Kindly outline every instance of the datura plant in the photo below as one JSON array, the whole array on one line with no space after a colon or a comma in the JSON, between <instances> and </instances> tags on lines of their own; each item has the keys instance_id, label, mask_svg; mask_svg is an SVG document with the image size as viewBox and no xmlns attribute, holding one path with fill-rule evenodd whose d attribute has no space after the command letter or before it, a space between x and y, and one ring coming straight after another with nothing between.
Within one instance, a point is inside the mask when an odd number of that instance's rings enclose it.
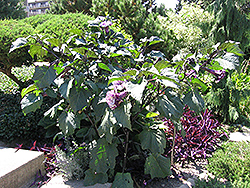
<instances>
[{"instance_id":1,"label":"datura plant","mask_svg":"<svg viewBox=\"0 0 250 188\"><path fill-rule=\"evenodd\" d=\"M73 135L86 144L90 157L89 167L85 172L84 185L92 185L98 183L113 182L112 187L124 186L122 187L132 187L136 180L134 176L140 166L144 169L144 173L153 177L163 178L171 174L170 157L163 155L166 147L166 138L164 130L167 126L162 122L163 118L171 119L177 129L181 129L179 121L186 104L191 110L200 111L204 108L204 102L200 94L201 90L206 90L207 85L198 77L205 72L214 75L214 81L219 82L224 76L228 67L234 67L235 63L223 59L224 54L235 54L239 56L243 55L235 42L227 42L202 51L196 54L189 54L173 61L167 60L162 53L154 48L156 43L164 42L157 37L143 38L139 46L125 38L123 34L112 30L113 22L104 17L99 17L89 23L91 33L76 29L71 30L73 36L65 43L55 38L47 38L37 35L17 39L13 44L10 51L16 50L29 45L29 52L32 57L50 54L54 55L54 61L46 63L36 63L35 72L33 76L33 84L22 90L21 94L23 98L21 102L22 109L25 114L37 110L43 102L43 98L47 96L55 98L59 102L45 113L39 124L43 126L58 137Z\"/></svg>"}]
</instances>

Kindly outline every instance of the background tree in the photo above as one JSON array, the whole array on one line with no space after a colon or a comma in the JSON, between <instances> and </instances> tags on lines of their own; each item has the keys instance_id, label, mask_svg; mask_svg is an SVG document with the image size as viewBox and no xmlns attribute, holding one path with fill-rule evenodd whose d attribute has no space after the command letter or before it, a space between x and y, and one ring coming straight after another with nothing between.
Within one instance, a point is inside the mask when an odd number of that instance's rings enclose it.
<instances>
[{"instance_id":1,"label":"background tree","mask_svg":"<svg viewBox=\"0 0 250 188\"><path fill-rule=\"evenodd\" d=\"M48 10L48 13L57 14L64 14L68 12L74 13L78 12L82 12L82 13L91 15L90 9L92 6L92 0L51 0L50 3L50 10Z\"/></svg>"},{"instance_id":2,"label":"background tree","mask_svg":"<svg viewBox=\"0 0 250 188\"><path fill-rule=\"evenodd\" d=\"M172 32L164 29L163 28L159 19L158 16L155 0L119 0L121 1L113 0L93 0L91 10L94 16L98 16L99 15L104 16L108 15L116 19L120 22L121 27L129 34L133 37L133 40L137 43L139 43L139 40L146 37L157 36L165 40L164 42L157 45L161 45L161 50L168 58L172 58L171 57L178 52L175 48L176 39Z\"/></svg>"},{"instance_id":3,"label":"background tree","mask_svg":"<svg viewBox=\"0 0 250 188\"><path fill-rule=\"evenodd\" d=\"M21 0L0 0L0 19L11 18L15 19L19 18L23 18L27 15L26 14L22 5L20 1Z\"/></svg>"},{"instance_id":4,"label":"background tree","mask_svg":"<svg viewBox=\"0 0 250 188\"><path fill-rule=\"evenodd\" d=\"M246 15L241 13L238 8L240 4L237 3L241 2L242 3L244 1L224 0L215 0L208 8L209 11L214 14L216 20L210 33L210 35L214 40L216 42L223 42L229 40L240 42L240 47L246 54L249 53L250 42L250 38L249 34L250 30L250 20L247 19Z\"/></svg>"}]
</instances>

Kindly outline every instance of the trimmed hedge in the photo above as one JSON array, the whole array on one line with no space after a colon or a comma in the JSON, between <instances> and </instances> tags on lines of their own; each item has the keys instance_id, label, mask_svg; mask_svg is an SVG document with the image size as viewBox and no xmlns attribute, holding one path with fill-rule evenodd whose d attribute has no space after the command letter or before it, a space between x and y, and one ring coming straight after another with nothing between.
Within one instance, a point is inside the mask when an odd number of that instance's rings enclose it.
<instances>
[{"instance_id":1,"label":"trimmed hedge","mask_svg":"<svg viewBox=\"0 0 250 188\"><path fill-rule=\"evenodd\" d=\"M94 19L93 17L79 13L67 13L69 14L59 15L52 15L48 14L47 16L45 13L45 18L48 18L47 22L43 20L43 17L39 16L39 20L38 21L42 24L37 24L37 27L36 23L33 19L33 18L26 19L27 21L30 20L30 22L33 26L36 26L35 28L33 33L36 34L40 34L44 35L48 37L57 37L58 39L62 39L63 41L67 40L70 34L69 30L74 29L80 29L84 30L88 24L88 21Z\"/></svg>"},{"instance_id":2,"label":"trimmed hedge","mask_svg":"<svg viewBox=\"0 0 250 188\"><path fill-rule=\"evenodd\" d=\"M88 24L88 20L92 20L95 19L90 16L79 13L70 13L68 14L60 15L56 15L48 14L38 15L20 20L4 20L0 21L0 72L2 72L13 80L22 88L25 84L15 76L12 72L12 67L20 67L23 65L31 65L32 59L28 52L28 47L23 48L20 52L20 50L9 53L10 48L13 42L18 38L22 37L26 37L32 34L41 34L49 37L53 36L65 41L70 36L69 30L78 28L79 29L84 29ZM47 58L44 58L39 60L43 61Z\"/></svg>"}]
</instances>

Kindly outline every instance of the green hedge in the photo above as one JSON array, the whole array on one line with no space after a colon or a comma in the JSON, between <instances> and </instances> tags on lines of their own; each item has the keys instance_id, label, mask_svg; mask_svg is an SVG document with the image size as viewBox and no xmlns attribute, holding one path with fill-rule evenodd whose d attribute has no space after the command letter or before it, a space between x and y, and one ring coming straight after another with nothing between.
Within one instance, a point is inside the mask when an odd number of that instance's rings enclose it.
<instances>
[{"instance_id":1,"label":"green hedge","mask_svg":"<svg viewBox=\"0 0 250 188\"><path fill-rule=\"evenodd\" d=\"M22 112L20 105L21 98L20 93L12 94L4 94L0 92L0 140L3 140L7 142L19 141L20 140L27 142L35 141L36 140L40 142L44 141L46 135L46 131L43 127L38 125L38 123L43 116L44 112L48 110L57 100L49 98L48 97L44 98L45 102L40 109L35 112L30 113L25 116ZM20 144L22 143L17 143Z\"/></svg>"},{"instance_id":2,"label":"green hedge","mask_svg":"<svg viewBox=\"0 0 250 188\"><path fill-rule=\"evenodd\" d=\"M28 47L20 50L9 53L10 48L13 42L18 38L22 37L26 37L32 34L41 34L49 37L53 36L63 40L67 40L69 35L69 30L77 28L80 29L84 29L88 25L87 21L95 18L79 13L70 13L68 14L60 15L56 15L48 14L38 15L20 20L4 20L0 21L0 72L2 72L8 76L18 84L21 88L25 85L22 81L18 79L16 75L12 74L12 67L20 67L23 65L31 65L32 61L31 57L28 53ZM42 61L46 59L40 59Z\"/></svg>"},{"instance_id":3,"label":"green hedge","mask_svg":"<svg viewBox=\"0 0 250 188\"><path fill-rule=\"evenodd\" d=\"M20 51L16 52L9 53L9 51L13 41L20 37L25 37L33 33L34 30L30 24L26 24L24 21L20 20L0 20L0 64L1 68L7 68L11 66L20 66L24 64L25 63L30 63L31 59L29 55L27 53L27 49L23 51L26 51L26 53L20 53Z\"/></svg>"},{"instance_id":4,"label":"green hedge","mask_svg":"<svg viewBox=\"0 0 250 188\"><path fill-rule=\"evenodd\" d=\"M41 24L37 24L36 28L35 28L33 33L36 34L42 34L49 37L56 37L63 40L64 41L68 39L69 35L70 35L69 30L74 29L85 29L88 24L89 19L90 20L91 20L95 19L87 15L85 15L81 13L68 13L70 14L58 15L46 15L45 13L45 17L49 19L45 22L42 18L44 17L38 17L40 22L42 22ZM33 18L29 18L31 22L30 23L35 26L36 21L32 21Z\"/></svg>"}]
</instances>

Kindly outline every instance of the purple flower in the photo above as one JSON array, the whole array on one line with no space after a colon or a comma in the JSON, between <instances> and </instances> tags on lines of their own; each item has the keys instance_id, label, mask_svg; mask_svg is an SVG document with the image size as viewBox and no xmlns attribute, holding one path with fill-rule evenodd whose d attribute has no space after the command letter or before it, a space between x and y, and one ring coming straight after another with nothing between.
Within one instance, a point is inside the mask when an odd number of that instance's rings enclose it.
<instances>
[{"instance_id":1,"label":"purple flower","mask_svg":"<svg viewBox=\"0 0 250 188\"><path fill-rule=\"evenodd\" d=\"M111 109L113 110L119 106L122 101L123 98L126 97L127 93L126 91L120 92L119 93L114 90L110 90L112 91L108 91L106 95L106 101Z\"/></svg>"},{"instance_id":2,"label":"purple flower","mask_svg":"<svg viewBox=\"0 0 250 188\"><path fill-rule=\"evenodd\" d=\"M226 73L226 71L224 69L220 70L215 70L209 69L205 67L202 68L202 69L214 75L215 77L216 75L216 79L215 82L217 83L222 79L225 77Z\"/></svg>"},{"instance_id":3,"label":"purple flower","mask_svg":"<svg viewBox=\"0 0 250 188\"><path fill-rule=\"evenodd\" d=\"M124 82L125 83L124 81L115 81L111 83L114 84L110 87L112 90L107 92L106 97L106 101L111 109L113 110L118 107L123 100L123 98L127 96L127 92L123 90L125 90Z\"/></svg>"},{"instance_id":4,"label":"purple flower","mask_svg":"<svg viewBox=\"0 0 250 188\"><path fill-rule=\"evenodd\" d=\"M109 32L109 26L113 25L112 24L112 22L110 21L104 21L100 23L100 27L104 28L104 29L107 35Z\"/></svg>"},{"instance_id":5,"label":"purple flower","mask_svg":"<svg viewBox=\"0 0 250 188\"><path fill-rule=\"evenodd\" d=\"M124 89L125 89L125 82L123 81L116 81L112 82L113 85L109 88L111 88L115 90L119 90L120 91Z\"/></svg>"}]
</instances>

